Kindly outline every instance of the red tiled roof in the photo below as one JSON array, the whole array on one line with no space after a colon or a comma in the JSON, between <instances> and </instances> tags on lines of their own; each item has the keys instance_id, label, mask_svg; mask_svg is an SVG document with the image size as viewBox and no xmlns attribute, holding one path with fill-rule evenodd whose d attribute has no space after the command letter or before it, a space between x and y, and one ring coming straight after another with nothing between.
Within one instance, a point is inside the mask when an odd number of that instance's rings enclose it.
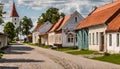
<instances>
[{"instance_id":1,"label":"red tiled roof","mask_svg":"<svg viewBox=\"0 0 120 69\"><path fill-rule=\"evenodd\" d=\"M41 33L43 34L39 34L39 36L44 36L48 34L46 33Z\"/></svg>"},{"instance_id":2,"label":"red tiled roof","mask_svg":"<svg viewBox=\"0 0 120 69\"><path fill-rule=\"evenodd\" d=\"M108 4L98 8L95 10L87 17L76 27L76 30L79 29L88 27L96 25L103 24L117 11L120 7L120 0L118 1L116 1L112 3Z\"/></svg>"},{"instance_id":3,"label":"red tiled roof","mask_svg":"<svg viewBox=\"0 0 120 69\"><path fill-rule=\"evenodd\" d=\"M63 17L65 18L60 18L52 27L49 31L50 32L57 31L61 30L63 26L66 22L71 16L72 15L68 15L68 16Z\"/></svg>"},{"instance_id":4,"label":"red tiled roof","mask_svg":"<svg viewBox=\"0 0 120 69\"><path fill-rule=\"evenodd\" d=\"M57 22L53 24L53 25L49 31L50 32L52 32L56 30L63 19L64 18L60 18Z\"/></svg>"},{"instance_id":5,"label":"red tiled roof","mask_svg":"<svg viewBox=\"0 0 120 69\"><path fill-rule=\"evenodd\" d=\"M19 17L18 13L17 12L15 7L15 3L13 1L12 9L10 15L10 17Z\"/></svg>"},{"instance_id":6,"label":"red tiled roof","mask_svg":"<svg viewBox=\"0 0 120 69\"><path fill-rule=\"evenodd\" d=\"M107 28L107 32L116 32L120 31L120 11L119 14L108 24Z\"/></svg>"},{"instance_id":7,"label":"red tiled roof","mask_svg":"<svg viewBox=\"0 0 120 69\"><path fill-rule=\"evenodd\" d=\"M42 27L43 24L36 24L38 25L34 28L33 32L37 30L41 27Z\"/></svg>"},{"instance_id":8,"label":"red tiled roof","mask_svg":"<svg viewBox=\"0 0 120 69\"><path fill-rule=\"evenodd\" d=\"M57 31L61 30L63 26L64 26L66 22L71 16L72 15L67 15L69 16L65 16L59 26L56 30Z\"/></svg>"}]
</instances>

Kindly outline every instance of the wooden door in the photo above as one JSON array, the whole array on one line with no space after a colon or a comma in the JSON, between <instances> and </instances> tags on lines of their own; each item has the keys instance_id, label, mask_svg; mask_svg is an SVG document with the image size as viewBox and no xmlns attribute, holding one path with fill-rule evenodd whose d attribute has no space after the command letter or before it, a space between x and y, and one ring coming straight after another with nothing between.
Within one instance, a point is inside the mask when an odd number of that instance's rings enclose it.
<instances>
[{"instance_id":1,"label":"wooden door","mask_svg":"<svg viewBox=\"0 0 120 69\"><path fill-rule=\"evenodd\" d=\"M101 42L100 51L104 51L104 33L102 31L100 34L101 38Z\"/></svg>"}]
</instances>

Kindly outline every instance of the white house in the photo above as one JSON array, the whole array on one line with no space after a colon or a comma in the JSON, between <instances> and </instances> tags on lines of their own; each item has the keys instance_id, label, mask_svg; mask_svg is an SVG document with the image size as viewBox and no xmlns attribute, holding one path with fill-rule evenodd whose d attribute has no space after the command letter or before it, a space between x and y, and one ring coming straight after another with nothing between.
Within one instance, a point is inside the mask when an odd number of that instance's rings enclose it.
<instances>
[{"instance_id":1,"label":"white house","mask_svg":"<svg viewBox=\"0 0 120 69\"><path fill-rule=\"evenodd\" d=\"M120 10L119 8L118 12L115 13L117 14L114 19L113 18L109 24L108 24L106 33L107 39L106 38L107 42L107 52L110 53L119 53L120 55ZM119 6L120 6L120 5L119 4Z\"/></svg>"},{"instance_id":2,"label":"white house","mask_svg":"<svg viewBox=\"0 0 120 69\"><path fill-rule=\"evenodd\" d=\"M38 29L40 40L41 38L41 44L44 45L48 45L48 36L47 32L48 32L52 25L50 22L45 22L39 30Z\"/></svg>"},{"instance_id":3,"label":"white house","mask_svg":"<svg viewBox=\"0 0 120 69\"><path fill-rule=\"evenodd\" d=\"M84 37L83 38L82 42L83 41L82 45L83 44L86 42L84 40L86 39L83 39L87 37L88 39L88 46L87 46L89 50L102 51L106 52L107 50L107 42L108 36L106 36L106 32L108 24L110 23L112 19L114 19L117 14L116 11L117 13L120 8L120 1L115 1L115 2L102 6L98 8L94 8L96 9L91 13L81 22L80 23L76 28L76 30L82 31L80 30L88 29L88 33L87 31L88 36ZM80 39L81 41L82 37L78 36L79 40L78 44L80 44ZM81 47L80 45L80 48L87 48L83 46ZM80 36L80 33L79 34Z\"/></svg>"},{"instance_id":4,"label":"white house","mask_svg":"<svg viewBox=\"0 0 120 69\"><path fill-rule=\"evenodd\" d=\"M63 19L64 18L60 18L56 23L54 23L48 32L48 45L53 46L55 44L56 40L56 34L55 30L59 27L59 25Z\"/></svg>"},{"instance_id":5,"label":"white house","mask_svg":"<svg viewBox=\"0 0 120 69\"><path fill-rule=\"evenodd\" d=\"M67 22L67 21L71 16L72 15L69 15L65 16L59 24L57 28L55 30L55 41L54 45L60 47L64 47L63 44L63 37L65 36L62 35L63 31L62 33L62 28Z\"/></svg>"},{"instance_id":6,"label":"white house","mask_svg":"<svg viewBox=\"0 0 120 69\"><path fill-rule=\"evenodd\" d=\"M78 46L77 39L77 33L75 31L76 26L84 19L79 12L75 11L71 16L66 22L62 28L62 46L65 47L74 46Z\"/></svg>"},{"instance_id":7,"label":"white house","mask_svg":"<svg viewBox=\"0 0 120 69\"><path fill-rule=\"evenodd\" d=\"M0 32L0 48L2 48L8 45L8 35L4 34Z\"/></svg>"},{"instance_id":8,"label":"white house","mask_svg":"<svg viewBox=\"0 0 120 69\"><path fill-rule=\"evenodd\" d=\"M74 30L77 24L78 26L79 22L83 20L83 17L76 11L71 15L69 15L62 18L57 21L59 22L56 22L50 30L48 34L49 34L49 43L50 45L54 45L60 47L64 47L77 46L77 36Z\"/></svg>"},{"instance_id":9,"label":"white house","mask_svg":"<svg viewBox=\"0 0 120 69\"><path fill-rule=\"evenodd\" d=\"M32 43L38 43L39 38L39 34L38 30L41 28L42 24L37 24L37 26L35 28L32 32Z\"/></svg>"}]
</instances>

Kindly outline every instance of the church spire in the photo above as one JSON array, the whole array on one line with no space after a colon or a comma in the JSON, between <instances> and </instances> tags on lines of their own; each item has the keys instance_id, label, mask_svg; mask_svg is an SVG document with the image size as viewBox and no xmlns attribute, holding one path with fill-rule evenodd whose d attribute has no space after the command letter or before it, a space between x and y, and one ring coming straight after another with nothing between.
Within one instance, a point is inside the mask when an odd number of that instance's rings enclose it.
<instances>
[{"instance_id":1,"label":"church spire","mask_svg":"<svg viewBox=\"0 0 120 69\"><path fill-rule=\"evenodd\" d=\"M19 16L16 10L15 4L14 0L13 2L12 9L10 15L10 17L19 17Z\"/></svg>"}]
</instances>

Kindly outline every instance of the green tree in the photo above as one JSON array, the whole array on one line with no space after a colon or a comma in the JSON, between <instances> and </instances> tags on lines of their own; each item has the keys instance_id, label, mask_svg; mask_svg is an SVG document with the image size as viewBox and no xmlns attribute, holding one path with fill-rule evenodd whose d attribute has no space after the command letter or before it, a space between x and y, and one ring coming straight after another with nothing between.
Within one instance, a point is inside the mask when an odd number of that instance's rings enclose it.
<instances>
[{"instance_id":1,"label":"green tree","mask_svg":"<svg viewBox=\"0 0 120 69\"><path fill-rule=\"evenodd\" d=\"M64 17L66 15L63 13L59 13L59 9L55 8L50 8L45 12L47 13L42 13L42 15L38 18L38 22L36 23L43 23L47 21L52 22L50 23L55 23L61 16Z\"/></svg>"},{"instance_id":2,"label":"green tree","mask_svg":"<svg viewBox=\"0 0 120 69\"><path fill-rule=\"evenodd\" d=\"M4 27L4 30L3 30L6 35L7 33L10 40L11 38L11 42L13 40L16 35L15 28L15 27L12 22L8 22Z\"/></svg>"},{"instance_id":3,"label":"green tree","mask_svg":"<svg viewBox=\"0 0 120 69\"><path fill-rule=\"evenodd\" d=\"M3 14L6 14L6 12L3 12L3 4L0 3L0 24L2 24L4 22L2 18Z\"/></svg>"},{"instance_id":4,"label":"green tree","mask_svg":"<svg viewBox=\"0 0 120 69\"><path fill-rule=\"evenodd\" d=\"M28 36L26 35L30 34L30 30L33 26L33 24L31 18L29 18L26 16L24 16L22 20L20 22L20 28L21 26L20 30L22 33L22 35Z\"/></svg>"}]
</instances>

